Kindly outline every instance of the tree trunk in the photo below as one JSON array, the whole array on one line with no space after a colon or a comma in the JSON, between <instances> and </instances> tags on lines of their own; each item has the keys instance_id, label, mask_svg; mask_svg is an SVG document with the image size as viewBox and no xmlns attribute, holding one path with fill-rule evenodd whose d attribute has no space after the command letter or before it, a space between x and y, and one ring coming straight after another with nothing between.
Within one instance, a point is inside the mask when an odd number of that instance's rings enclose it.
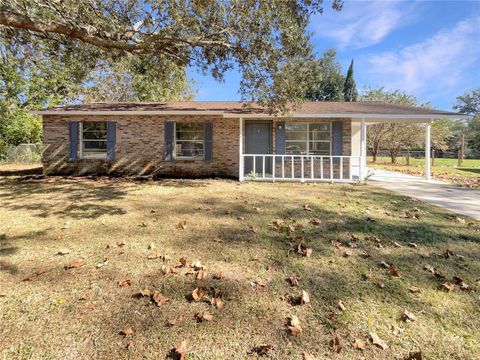
<instances>
[{"instance_id":1,"label":"tree trunk","mask_svg":"<svg viewBox=\"0 0 480 360\"><path fill-rule=\"evenodd\" d=\"M375 141L373 144L372 149L372 154L373 158L372 162L375 163L376 163L379 149L380 143Z\"/></svg>"},{"instance_id":2,"label":"tree trunk","mask_svg":"<svg viewBox=\"0 0 480 360\"><path fill-rule=\"evenodd\" d=\"M432 148L431 154L432 158L431 159L431 163L432 167L434 166L435 154L435 148Z\"/></svg>"},{"instance_id":3,"label":"tree trunk","mask_svg":"<svg viewBox=\"0 0 480 360\"><path fill-rule=\"evenodd\" d=\"M407 166L410 166L410 153L409 148L407 148L406 157L406 162Z\"/></svg>"},{"instance_id":4,"label":"tree trunk","mask_svg":"<svg viewBox=\"0 0 480 360\"><path fill-rule=\"evenodd\" d=\"M396 164L396 157L394 149L390 149L389 154L391 159L391 163L394 164Z\"/></svg>"}]
</instances>

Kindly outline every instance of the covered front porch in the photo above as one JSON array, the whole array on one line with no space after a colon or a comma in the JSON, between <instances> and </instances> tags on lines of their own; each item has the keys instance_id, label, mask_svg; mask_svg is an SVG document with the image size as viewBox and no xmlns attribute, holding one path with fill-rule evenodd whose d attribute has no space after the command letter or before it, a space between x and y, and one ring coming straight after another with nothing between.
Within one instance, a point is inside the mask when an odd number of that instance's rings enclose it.
<instances>
[{"instance_id":1,"label":"covered front porch","mask_svg":"<svg viewBox=\"0 0 480 360\"><path fill-rule=\"evenodd\" d=\"M431 179L430 159L431 139L431 125L434 119L422 114L418 116L393 114L371 114L367 116L346 118L344 114L323 114L319 116L310 116L290 118L260 119L241 118L239 122L240 143L239 156L239 180L268 181L326 182L337 183L354 183L363 182L370 175L367 165L367 126L387 122L394 122L407 124L422 124L425 134L425 176L427 180Z\"/></svg>"}]
</instances>

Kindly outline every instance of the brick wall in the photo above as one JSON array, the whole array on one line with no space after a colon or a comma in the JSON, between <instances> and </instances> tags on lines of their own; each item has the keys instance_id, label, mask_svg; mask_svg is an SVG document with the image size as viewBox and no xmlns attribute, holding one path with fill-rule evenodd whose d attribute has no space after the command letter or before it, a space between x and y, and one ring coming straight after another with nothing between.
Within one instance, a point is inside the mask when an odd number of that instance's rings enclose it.
<instances>
[{"instance_id":1,"label":"brick wall","mask_svg":"<svg viewBox=\"0 0 480 360\"><path fill-rule=\"evenodd\" d=\"M139 115L117 116L80 116L46 115L43 118L43 139L45 147L42 159L45 173L49 174L76 175L99 174L124 175L144 175L155 173L165 176L187 177L204 176L224 176L237 177L239 162L239 120L234 118L224 118L220 116L143 116ZM196 122L213 121L213 161L193 160L184 160L164 161L164 121L187 122ZM115 161L97 160L69 160L69 140L68 121L117 121ZM343 122L343 155L351 155L351 119L334 119ZM332 119L273 119L273 148L275 152L275 130L277 122L292 121L317 122L328 121Z\"/></svg>"},{"instance_id":2,"label":"brick wall","mask_svg":"<svg viewBox=\"0 0 480 360\"><path fill-rule=\"evenodd\" d=\"M238 176L238 155L239 119L225 119L220 116L141 116L137 115L121 116L74 116L48 115L43 117L43 137L45 148L42 159L45 173L50 174L73 174L77 175L96 174L127 175L144 175L154 173L166 176ZM164 161L164 121L187 122L198 122L211 121L213 125L213 161L193 160L184 160ZM69 160L69 137L68 120L73 121L117 121L116 140L116 150L115 161L97 160Z\"/></svg>"}]
</instances>

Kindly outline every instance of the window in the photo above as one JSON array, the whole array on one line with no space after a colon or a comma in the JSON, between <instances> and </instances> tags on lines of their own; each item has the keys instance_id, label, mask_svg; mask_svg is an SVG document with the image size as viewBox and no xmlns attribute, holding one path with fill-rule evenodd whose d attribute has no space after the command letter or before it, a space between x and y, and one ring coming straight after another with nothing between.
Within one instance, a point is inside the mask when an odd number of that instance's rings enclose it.
<instances>
[{"instance_id":1,"label":"window","mask_svg":"<svg viewBox=\"0 0 480 360\"><path fill-rule=\"evenodd\" d=\"M286 154L311 155L331 155L331 123L303 123L300 122L296 123L285 123L285 144Z\"/></svg>"},{"instance_id":2,"label":"window","mask_svg":"<svg viewBox=\"0 0 480 360\"><path fill-rule=\"evenodd\" d=\"M87 159L107 159L107 122L80 122L80 135L81 139L80 154L80 158Z\"/></svg>"},{"instance_id":3,"label":"window","mask_svg":"<svg viewBox=\"0 0 480 360\"><path fill-rule=\"evenodd\" d=\"M175 125L175 158L180 159L204 159L204 123L181 123L177 122Z\"/></svg>"}]
</instances>

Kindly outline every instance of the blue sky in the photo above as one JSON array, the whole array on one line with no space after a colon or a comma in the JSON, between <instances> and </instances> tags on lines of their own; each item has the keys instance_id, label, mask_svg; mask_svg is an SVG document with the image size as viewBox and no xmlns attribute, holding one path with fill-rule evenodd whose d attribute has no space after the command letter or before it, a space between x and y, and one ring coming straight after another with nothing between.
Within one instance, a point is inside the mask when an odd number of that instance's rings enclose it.
<instances>
[{"instance_id":1,"label":"blue sky","mask_svg":"<svg viewBox=\"0 0 480 360\"><path fill-rule=\"evenodd\" d=\"M388 89L399 89L415 95L424 101L430 101L434 107L449 110L457 96L480 86L480 0L470 1L461 0L451 1L374 0L370 1L356 0L346 0L342 12L336 12L327 6L322 15L315 15L312 19L309 29L313 33L312 42L319 57L325 49L333 47L338 50L338 58L345 72L351 59L355 58L355 76L358 89L382 86ZM209 76L202 76L194 69L189 69L189 75L195 80L198 91L196 99L200 101L214 100L240 100L238 91L240 76L235 72L229 72L224 83L219 83Z\"/></svg>"}]
</instances>

